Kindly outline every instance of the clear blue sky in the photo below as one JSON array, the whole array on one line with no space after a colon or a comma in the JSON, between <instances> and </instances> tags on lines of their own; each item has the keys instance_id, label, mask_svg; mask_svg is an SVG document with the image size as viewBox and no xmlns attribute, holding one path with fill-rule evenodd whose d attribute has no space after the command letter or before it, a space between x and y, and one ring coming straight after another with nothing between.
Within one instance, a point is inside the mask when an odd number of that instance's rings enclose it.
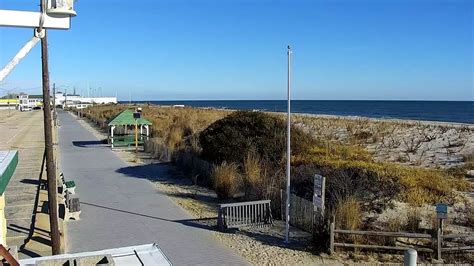
<instances>
[{"instance_id":1,"label":"clear blue sky","mask_svg":"<svg viewBox=\"0 0 474 266\"><path fill-rule=\"evenodd\" d=\"M345 0L322 1L196 0L139 1L111 0L79 0L76 4L77 17L72 20L72 28L68 31L50 31L49 38L51 79L58 84L78 87L76 92L85 93L88 84L94 88L102 87L102 95L118 95L120 100L128 100L131 91L133 100L237 99L284 99L286 95L286 47L289 42L293 48L293 98L300 99L474 100L473 0L375 0L371 1ZM38 45L14 71L0 88L21 90L31 93L39 93L41 82L40 50ZM0 28L0 66L4 65L31 36L32 31L27 29ZM0 9L38 10L37 0L1 0Z\"/></svg>"}]
</instances>

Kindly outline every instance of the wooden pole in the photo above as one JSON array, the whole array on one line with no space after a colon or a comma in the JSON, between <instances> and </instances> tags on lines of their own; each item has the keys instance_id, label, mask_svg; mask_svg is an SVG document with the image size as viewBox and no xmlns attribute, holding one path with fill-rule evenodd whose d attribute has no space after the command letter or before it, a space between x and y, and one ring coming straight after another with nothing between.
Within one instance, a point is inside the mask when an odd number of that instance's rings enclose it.
<instances>
[{"instance_id":1,"label":"wooden pole","mask_svg":"<svg viewBox=\"0 0 474 266\"><path fill-rule=\"evenodd\" d=\"M57 120L56 107L56 90L55 83L53 83L53 119L54 125L56 128L57 124Z\"/></svg>"},{"instance_id":2,"label":"wooden pole","mask_svg":"<svg viewBox=\"0 0 474 266\"><path fill-rule=\"evenodd\" d=\"M56 171L53 151L52 134L52 124L49 81L47 32L45 28L44 31L44 36L41 40L42 68L43 98L44 129L45 142L46 164L48 191L49 215L51 232L52 254L55 255L60 254L60 236L58 222L57 188L56 177Z\"/></svg>"},{"instance_id":3,"label":"wooden pole","mask_svg":"<svg viewBox=\"0 0 474 266\"><path fill-rule=\"evenodd\" d=\"M333 219L330 224L330 242L329 253L332 254L333 254L335 250L334 249L334 241L335 235L334 237L335 231L334 233L335 229L335 223Z\"/></svg>"},{"instance_id":4,"label":"wooden pole","mask_svg":"<svg viewBox=\"0 0 474 266\"><path fill-rule=\"evenodd\" d=\"M442 235L443 219L438 219L438 223L437 238L437 260L442 260Z\"/></svg>"},{"instance_id":5,"label":"wooden pole","mask_svg":"<svg viewBox=\"0 0 474 266\"><path fill-rule=\"evenodd\" d=\"M18 262L9 252L1 243L0 245L0 256L4 258L9 265L14 266L19 266L20 264Z\"/></svg>"},{"instance_id":6,"label":"wooden pole","mask_svg":"<svg viewBox=\"0 0 474 266\"><path fill-rule=\"evenodd\" d=\"M135 148L136 160L138 157L138 122L136 118L135 120Z\"/></svg>"}]
</instances>

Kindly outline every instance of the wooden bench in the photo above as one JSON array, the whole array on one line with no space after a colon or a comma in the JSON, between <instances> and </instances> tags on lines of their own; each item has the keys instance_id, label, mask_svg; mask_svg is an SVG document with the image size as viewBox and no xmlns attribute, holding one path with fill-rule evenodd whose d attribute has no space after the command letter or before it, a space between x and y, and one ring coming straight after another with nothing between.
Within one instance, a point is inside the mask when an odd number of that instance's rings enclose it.
<instances>
[{"instance_id":1,"label":"wooden bench","mask_svg":"<svg viewBox=\"0 0 474 266\"><path fill-rule=\"evenodd\" d=\"M261 200L259 201L254 201L234 203L222 204L219 205L217 222L220 230L253 226L259 226L272 225L273 221L271 211L271 200Z\"/></svg>"}]
</instances>

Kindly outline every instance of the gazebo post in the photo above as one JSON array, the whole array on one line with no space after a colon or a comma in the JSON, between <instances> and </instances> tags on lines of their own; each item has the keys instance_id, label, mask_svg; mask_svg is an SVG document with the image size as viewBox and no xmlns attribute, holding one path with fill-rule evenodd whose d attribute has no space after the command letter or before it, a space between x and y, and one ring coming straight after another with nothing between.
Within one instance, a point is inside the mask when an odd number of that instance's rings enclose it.
<instances>
[{"instance_id":1,"label":"gazebo post","mask_svg":"<svg viewBox=\"0 0 474 266\"><path fill-rule=\"evenodd\" d=\"M146 136L148 140L149 134L149 125L145 125L146 132Z\"/></svg>"},{"instance_id":2,"label":"gazebo post","mask_svg":"<svg viewBox=\"0 0 474 266\"><path fill-rule=\"evenodd\" d=\"M111 136L111 146L113 149L114 136L114 132L115 126L111 126L110 132Z\"/></svg>"}]
</instances>

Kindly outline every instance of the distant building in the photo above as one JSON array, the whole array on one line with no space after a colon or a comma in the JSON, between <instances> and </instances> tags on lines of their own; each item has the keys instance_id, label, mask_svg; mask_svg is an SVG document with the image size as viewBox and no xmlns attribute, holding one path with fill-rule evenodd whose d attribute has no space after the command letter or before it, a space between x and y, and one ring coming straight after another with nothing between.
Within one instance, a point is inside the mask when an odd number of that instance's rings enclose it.
<instances>
[{"instance_id":1,"label":"distant building","mask_svg":"<svg viewBox=\"0 0 474 266\"><path fill-rule=\"evenodd\" d=\"M56 106L61 108L70 107L81 109L86 108L92 105L101 104L113 104L117 103L117 97L82 97L76 94L69 94L58 92L54 95L55 97L55 102ZM0 99L0 109L16 109L21 111L25 111L30 110L36 108L42 108L43 104L43 95L35 95L21 94L17 96L17 99ZM53 97L51 97L51 105L53 102Z\"/></svg>"},{"instance_id":2,"label":"distant building","mask_svg":"<svg viewBox=\"0 0 474 266\"><path fill-rule=\"evenodd\" d=\"M68 94L60 92L57 92L55 95L56 106L60 106L63 108L67 107L71 107L81 109L96 104L113 104L117 103L117 97L82 97L76 94Z\"/></svg>"},{"instance_id":3,"label":"distant building","mask_svg":"<svg viewBox=\"0 0 474 266\"><path fill-rule=\"evenodd\" d=\"M34 108L42 108L43 103L43 99L42 95L36 95L20 94L18 97L19 103L18 101L18 106L17 108L22 111Z\"/></svg>"}]
</instances>

